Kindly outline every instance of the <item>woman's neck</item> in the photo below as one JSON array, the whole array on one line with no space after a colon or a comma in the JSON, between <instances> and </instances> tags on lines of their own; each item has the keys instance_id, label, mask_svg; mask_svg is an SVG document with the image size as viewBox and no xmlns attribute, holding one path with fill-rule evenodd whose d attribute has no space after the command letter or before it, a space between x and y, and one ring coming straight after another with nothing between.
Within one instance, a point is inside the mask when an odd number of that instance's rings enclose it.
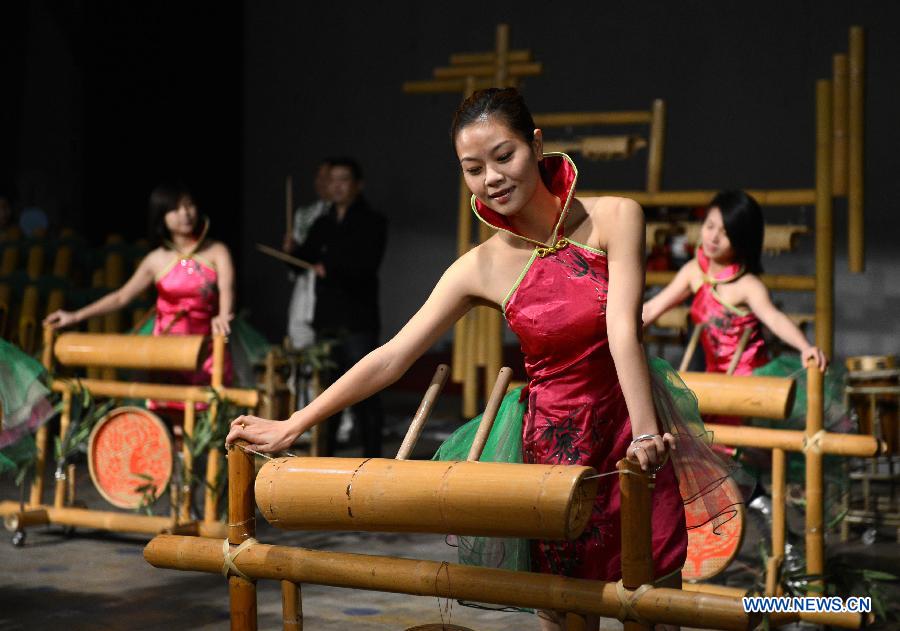
<instances>
[{"instance_id":1,"label":"woman's neck","mask_svg":"<svg viewBox=\"0 0 900 631\"><path fill-rule=\"evenodd\" d=\"M560 199L552 194L541 180L532 197L519 212L509 218L510 224L522 235L537 241L544 242L548 239L554 240L556 236L553 231L556 226L562 203Z\"/></svg>"},{"instance_id":2,"label":"woman's neck","mask_svg":"<svg viewBox=\"0 0 900 631\"><path fill-rule=\"evenodd\" d=\"M195 247L197 243L196 237L193 235L170 235L172 244L179 253L190 253Z\"/></svg>"}]
</instances>

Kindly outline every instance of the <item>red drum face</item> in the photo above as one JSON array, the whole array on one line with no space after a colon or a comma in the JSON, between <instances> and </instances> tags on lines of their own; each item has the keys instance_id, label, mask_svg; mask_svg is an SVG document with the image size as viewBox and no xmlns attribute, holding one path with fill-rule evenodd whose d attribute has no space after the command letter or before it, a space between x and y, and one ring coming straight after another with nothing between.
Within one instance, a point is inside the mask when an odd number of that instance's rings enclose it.
<instances>
[{"instance_id":1,"label":"red drum face","mask_svg":"<svg viewBox=\"0 0 900 631\"><path fill-rule=\"evenodd\" d=\"M744 531L744 506L739 504L735 506L736 513L730 520L716 528L712 522L688 531L688 543L687 556L682 573L682 579L696 581L709 579L723 572L736 556L741 548ZM690 524L692 511L703 510L702 502L685 504L686 519ZM740 497L741 493L733 479L729 478L723 483L734 485L733 493L734 497Z\"/></svg>"}]
</instances>

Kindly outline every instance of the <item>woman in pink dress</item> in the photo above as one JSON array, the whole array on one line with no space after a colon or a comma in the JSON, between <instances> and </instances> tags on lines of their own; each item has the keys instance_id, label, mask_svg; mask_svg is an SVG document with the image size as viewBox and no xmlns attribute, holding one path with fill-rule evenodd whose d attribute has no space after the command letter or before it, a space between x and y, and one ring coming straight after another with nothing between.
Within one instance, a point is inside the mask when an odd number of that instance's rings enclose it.
<instances>
[{"instance_id":1,"label":"woman in pink dress","mask_svg":"<svg viewBox=\"0 0 900 631\"><path fill-rule=\"evenodd\" d=\"M634 201L621 198L575 198L576 167L565 154L543 154L542 135L515 89L492 89L476 92L459 107L450 134L478 217L497 231L493 236L455 261L442 276L427 301L394 338L368 355L316 399L283 422L243 416L234 420L227 440L245 439L264 452L277 452L289 447L298 435L347 406L392 384L470 308L484 304L502 311L522 344L529 378L526 409L522 423L522 458L525 462L586 464L604 473L615 470L615 462L626 457L657 473L654 501L653 548L656 577L678 579L688 545L684 509L672 461L665 458L676 439L659 417L651 390L657 391L641 346L639 317L643 287L643 213ZM574 542L539 541L532 546L532 568L540 572L614 581L620 577L621 538L617 476L601 477L601 488L585 533ZM542 612L541 625L548 630L564 628L564 621L553 612Z\"/></svg>"},{"instance_id":2,"label":"woman in pink dress","mask_svg":"<svg viewBox=\"0 0 900 631\"><path fill-rule=\"evenodd\" d=\"M47 317L44 323L59 329L125 307L153 283L157 290L156 315L153 328L153 335L193 335L228 334L233 316L234 288L234 270L229 250L224 244L205 238L209 219L201 218L190 193L184 188L164 185L155 188L150 197L150 210L157 237L162 243L143 259L132 276L123 286L100 299L76 311L58 310ZM175 379L183 383L205 385L210 383L212 359L208 357L199 371L176 375ZM181 402L150 402L153 408L184 409ZM230 359L226 365L225 378L230 381Z\"/></svg>"}]
</instances>

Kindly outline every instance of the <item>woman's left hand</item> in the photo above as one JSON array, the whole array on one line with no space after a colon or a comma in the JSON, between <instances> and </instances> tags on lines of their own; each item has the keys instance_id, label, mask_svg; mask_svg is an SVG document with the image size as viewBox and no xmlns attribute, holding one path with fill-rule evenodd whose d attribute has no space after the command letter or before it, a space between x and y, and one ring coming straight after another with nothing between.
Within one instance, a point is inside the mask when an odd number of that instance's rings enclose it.
<instances>
[{"instance_id":1,"label":"woman's left hand","mask_svg":"<svg viewBox=\"0 0 900 631\"><path fill-rule=\"evenodd\" d=\"M814 361L821 372L825 373L828 363L828 361L822 350L815 346L810 346L801 353L803 364L804 366L810 361Z\"/></svg>"},{"instance_id":2,"label":"woman's left hand","mask_svg":"<svg viewBox=\"0 0 900 631\"><path fill-rule=\"evenodd\" d=\"M214 317L211 322L212 331L214 335L229 335L231 330L230 327L230 321L233 319L233 315L220 314Z\"/></svg>"},{"instance_id":3,"label":"woman's left hand","mask_svg":"<svg viewBox=\"0 0 900 631\"><path fill-rule=\"evenodd\" d=\"M669 449L676 450L675 436L667 432L660 436L659 434L648 435L631 443L626 451L626 455L628 459L639 464L643 471L656 472L664 463Z\"/></svg>"}]
</instances>

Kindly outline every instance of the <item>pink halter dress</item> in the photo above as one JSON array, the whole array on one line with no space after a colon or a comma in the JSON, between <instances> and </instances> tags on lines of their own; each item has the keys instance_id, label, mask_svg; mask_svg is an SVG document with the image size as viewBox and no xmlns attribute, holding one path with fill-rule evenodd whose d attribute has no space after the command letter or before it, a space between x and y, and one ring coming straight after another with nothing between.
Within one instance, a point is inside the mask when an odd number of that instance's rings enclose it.
<instances>
[{"instance_id":1,"label":"pink halter dress","mask_svg":"<svg viewBox=\"0 0 900 631\"><path fill-rule=\"evenodd\" d=\"M759 320L751 311L731 305L722 299L717 291L717 285L735 281L744 274L743 268L735 264L728 266L714 277L708 275L710 261L699 246L695 255L703 275L703 282L697 290L691 305L690 313L694 326L703 326L700 337L706 360L706 372L727 372L745 330L749 330L748 340L732 374L739 375L751 375L755 369L768 363L769 359Z\"/></svg>"},{"instance_id":2,"label":"pink halter dress","mask_svg":"<svg viewBox=\"0 0 900 631\"><path fill-rule=\"evenodd\" d=\"M172 261L156 278L157 299L153 335L212 335L211 321L218 313L217 273L213 264L196 254L175 253ZM200 370L193 372L183 372L172 375L177 382L190 385L210 385L212 369L211 344L210 348ZM180 410L184 408L183 402L168 402L150 401L151 409L167 408ZM226 353L224 380L226 384L230 383L232 374L231 357ZM207 404L197 404L198 409L205 409Z\"/></svg>"}]
</instances>

